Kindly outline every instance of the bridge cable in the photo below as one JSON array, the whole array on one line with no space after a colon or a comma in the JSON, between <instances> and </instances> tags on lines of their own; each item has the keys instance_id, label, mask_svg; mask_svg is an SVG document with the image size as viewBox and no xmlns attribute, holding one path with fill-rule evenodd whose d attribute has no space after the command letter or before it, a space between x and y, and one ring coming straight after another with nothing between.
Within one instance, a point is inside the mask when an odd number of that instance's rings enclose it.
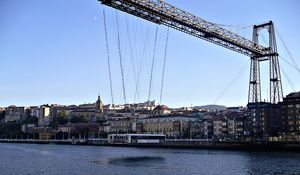
<instances>
[{"instance_id":1,"label":"bridge cable","mask_svg":"<svg viewBox=\"0 0 300 175\"><path fill-rule=\"evenodd\" d=\"M290 58L297 69L299 69L299 68L295 59L291 53L284 40L283 39L282 35L281 35L276 27L275 26L275 30L279 37L279 38L285 49Z\"/></svg>"},{"instance_id":2,"label":"bridge cable","mask_svg":"<svg viewBox=\"0 0 300 175\"><path fill-rule=\"evenodd\" d=\"M166 43L165 43L164 58L163 66L162 77L161 83L160 96L160 105L162 101L163 88L164 82L165 68L167 56L168 41L169 37L169 26L167 29Z\"/></svg>"},{"instance_id":3,"label":"bridge cable","mask_svg":"<svg viewBox=\"0 0 300 175\"><path fill-rule=\"evenodd\" d=\"M285 62L292 67L300 74L300 69L288 61L286 61L288 60L279 55L280 58Z\"/></svg>"},{"instance_id":4,"label":"bridge cable","mask_svg":"<svg viewBox=\"0 0 300 175\"><path fill-rule=\"evenodd\" d=\"M155 59L156 53L157 36L158 32L158 24L156 27L155 38L154 42L153 55L151 67L150 78L149 87L148 98L148 102L150 99L151 94L152 82L153 72Z\"/></svg>"},{"instance_id":5,"label":"bridge cable","mask_svg":"<svg viewBox=\"0 0 300 175\"><path fill-rule=\"evenodd\" d=\"M140 81L141 77L142 69L144 66L144 61L146 57L146 49L148 48L149 40L149 26L147 26L146 30L145 34L146 32L145 40L144 38L144 43L142 52L141 61L138 72L137 82L135 92L134 103L137 99L137 98L140 86Z\"/></svg>"},{"instance_id":6,"label":"bridge cable","mask_svg":"<svg viewBox=\"0 0 300 175\"><path fill-rule=\"evenodd\" d=\"M264 44L265 44L267 47L268 43L264 35L263 34L262 32L260 35Z\"/></svg>"},{"instance_id":7,"label":"bridge cable","mask_svg":"<svg viewBox=\"0 0 300 175\"><path fill-rule=\"evenodd\" d=\"M242 68L233 78L229 83L223 90L217 98L215 99L214 104L216 104L227 91L231 88L235 81L236 82L238 80L245 71L247 68L250 62L249 60Z\"/></svg>"},{"instance_id":8,"label":"bridge cable","mask_svg":"<svg viewBox=\"0 0 300 175\"><path fill-rule=\"evenodd\" d=\"M117 35L117 41L119 56L120 66L121 74L122 86L123 92L124 104L126 104L127 103L126 98L125 84L124 79L124 73L123 66L122 57L121 50L120 35L119 23L118 14L117 10L115 10L116 19Z\"/></svg>"},{"instance_id":9,"label":"bridge cable","mask_svg":"<svg viewBox=\"0 0 300 175\"><path fill-rule=\"evenodd\" d=\"M125 15L125 19L127 34L129 45L130 57L133 70L133 73L135 84L137 83L136 74L136 70L133 59L133 52L131 38L129 27L127 15Z\"/></svg>"},{"instance_id":10,"label":"bridge cable","mask_svg":"<svg viewBox=\"0 0 300 175\"><path fill-rule=\"evenodd\" d=\"M295 87L293 83L289 77L287 73L286 75L286 73L282 67L281 66L281 70L285 78L288 82L290 86L294 92L296 91Z\"/></svg>"},{"instance_id":11,"label":"bridge cable","mask_svg":"<svg viewBox=\"0 0 300 175\"><path fill-rule=\"evenodd\" d=\"M105 12L104 8L103 10L103 14L104 24L104 28L105 38L106 44L107 60L108 67L109 79L110 88L111 96L111 103L114 104L113 92L112 83L111 67L110 61L109 46L108 40L107 27Z\"/></svg>"}]
</instances>

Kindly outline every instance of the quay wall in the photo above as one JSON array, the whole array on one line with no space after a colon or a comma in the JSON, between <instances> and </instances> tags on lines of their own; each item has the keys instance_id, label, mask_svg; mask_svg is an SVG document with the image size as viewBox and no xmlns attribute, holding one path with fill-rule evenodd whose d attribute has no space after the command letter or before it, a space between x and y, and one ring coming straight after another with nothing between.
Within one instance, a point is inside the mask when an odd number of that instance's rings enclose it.
<instances>
[{"instance_id":1,"label":"quay wall","mask_svg":"<svg viewBox=\"0 0 300 175\"><path fill-rule=\"evenodd\" d=\"M0 143L17 143L40 144L57 144L80 145L108 146L119 147L134 147L157 148L170 148L193 149L202 149L225 150L230 150L253 151L293 151L300 152L300 142L269 142L265 141L255 142L224 142L202 141L166 141L165 143L157 144L125 144L119 143L114 144L108 143L107 139L98 139L66 140L35 140L29 139L31 140L23 139L0 139Z\"/></svg>"}]
</instances>

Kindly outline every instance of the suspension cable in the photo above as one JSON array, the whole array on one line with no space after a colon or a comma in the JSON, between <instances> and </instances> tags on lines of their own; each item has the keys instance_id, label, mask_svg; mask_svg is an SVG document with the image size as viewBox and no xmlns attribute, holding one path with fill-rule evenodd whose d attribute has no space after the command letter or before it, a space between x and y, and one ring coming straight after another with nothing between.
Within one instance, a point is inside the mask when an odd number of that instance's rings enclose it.
<instances>
[{"instance_id":1,"label":"suspension cable","mask_svg":"<svg viewBox=\"0 0 300 175\"><path fill-rule=\"evenodd\" d=\"M235 81L237 81L245 71L248 66L250 62L250 61L246 63L242 68L233 78L229 83L223 90L217 98L215 99L214 104L216 104L227 91L231 88Z\"/></svg>"},{"instance_id":2,"label":"suspension cable","mask_svg":"<svg viewBox=\"0 0 300 175\"><path fill-rule=\"evenodd\" d=\"M286 75L286 73L283 68L284 67L281 67L281 71L282 71L285 78L288 82L290 86L295 93L295 90L296 92L295 87L293 83L289 77L287 73Z\"/></svg>"},{"instance_id":3,"label":"suspension cable","mask_svg":"<svg viewBox=\"0 0 300 175\"><path fill-rule=\"evenodd\" d=\"M266 39L263 34L262 32L260 35L264 44L267 45L268 45L268 43Z\"/></svg>"},{"instance_id":4,"label":"suspension cable","mask_svg":"<svg viewBox=\"0 0 300 175\"><path fill-rule=\"evenodd\" d=\"M137 78L137 83L135 89L134 99L134 103L135 103L139 95L138 96L139 92L140 84L141 75L144 64L144 60L146 57L146 49L148 48L149 36L149 27L147 26L146 30L146 34L145 39L142 40L144 40L142 53L140 66L139 66Z\"/></svg>"},{"instance_id":5,"label":"suspension cable","mask_svg":"<svg viewBox=\"0 0 300 175\"><path fill-rule=\"evenodd\" d=\"M148 48L149 36L149 26L147 26L146 30L145 34L146 33L145 39L144 40L144 44L142 52L141 61L138 72L137 82L135 92L134 102L136 102L137 97L138 95L140 84L141 75L143 66L144 66L144 60L146 57L146 49Z\"/></svg>"},{"instance_id":6,"label":"suspension cable","mask_svg":"<svg viewBox=\"0 0 300 175\"><path fill-rule=\"evenodd\" d=\"M279 57L289 65L292 67L300 74L300 69L288 61L286 59L279 55Z\"/></svg>"},{"instance_id":7,"label":"suspension cable","mask_svg":"<svg viewBox=\"0 0 300 175\"><path fill-rule=\"evenodd\" d=\"M283 39L282 35L281 35L276 27L275 26L275 30L279 37L279 38L285 49L290 58L297 69L299 69L299 68L295 59L291 53L284 40Z\"/></svg>"},{"instance_id":8,"label":"suspension cable","mask_svg":"<svg viewBox=\"0 0 300 175\"><path fill-rule=\"evenodd\" d=\"M149 88L148 97L148 101L150 100L151 92L152 84L152 80L153 74L154 64L156 53L157 36L158 32L158 24L156 27L155 37L154 44L153 55L151 68L150 77Z\"/></svg>"},{"instance_id":9,"label":"suspension cable","mask_svg":"<svg viewBox=\"0 0 300 175\"><path fill-rule=\"evenodd\" d=\"M125 105L127 103L126 98L125 84L124 79L124 73L122 60L121 47L120 38L120 34L119 23L118 14L117 10L115 10L116 18L117 35L118 53L119 52L120 67L121 73L122 86L123 92L124 101Z\"/></svg>"},{"instance_id":10,"label":"suspension cable","mask_svg":"<svg viewBox=\"0 0 300 175\"><path fill-rule=\"evenodd\" d=\"M160 105L162 101L162 99L163 88L164 82L165 69L167 54L168 43L169 33L169 26L167 29L167 33L165 46L164 59L163 65L162 78L161 82L160 97Z\"/></svg>"},{"instance_id":11,"label":"suspension cable","mask_svg":"<svg viewBox=\"0 0 300 175\"><path fill-rule=\"evenodd\" d=\"M125 15L125 19L127 34L129 47L130 55L131 62L133 71L133 75L135 83L136 85L137 83L136 74L136 70L133 59L133 52L131 39L131 35L129 29L129 24L128 20L127 15Z\"/></svg>"},{"instance_id":12,"label":"suspension cable","mask_svg":"<svg viewBox=\"0 0 300 175\"><path fill-rule=\"evenodd\" d=\"M108 40L107 27L105 12L104 8L103 10L103 14L104 24L104 28L105 38L106 44L107 60L108 67L109 79L110 88L111 96L111 103L114 104L113 92L112 83L111 68L110 61L109 46Z\"/></svg>"}]
</instances>

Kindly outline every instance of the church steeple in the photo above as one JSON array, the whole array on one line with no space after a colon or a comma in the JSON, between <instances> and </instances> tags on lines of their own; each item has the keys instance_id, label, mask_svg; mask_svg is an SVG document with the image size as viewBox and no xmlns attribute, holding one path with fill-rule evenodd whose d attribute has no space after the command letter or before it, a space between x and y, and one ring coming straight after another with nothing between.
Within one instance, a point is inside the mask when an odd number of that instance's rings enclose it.
<instances>
[{"instance_id":1,"label":"church steeple","mask_svg":"<svg viewBox=\"0 0 300 175\"><path fill-rule=\"evenodd\" d=\"M98 98L96 102L96 109L97 109L103 112L103 107L104 105L101 99L100 95L99 93Z\"/></svg>"}]
</instances>

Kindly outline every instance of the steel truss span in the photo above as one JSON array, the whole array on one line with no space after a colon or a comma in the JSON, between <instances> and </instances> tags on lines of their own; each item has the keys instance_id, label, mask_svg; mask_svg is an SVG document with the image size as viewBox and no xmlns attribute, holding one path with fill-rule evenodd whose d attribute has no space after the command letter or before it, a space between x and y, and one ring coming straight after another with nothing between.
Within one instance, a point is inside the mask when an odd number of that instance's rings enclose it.
<instances>
[{"instance_id":1,"label":"steel truss span","mask_svg":"<svg viewBox=\"0 0 300 175\"><path fill-rule=\"evenodd\" d=\"M260 64L261 61L270 61L270 103L276 103L282 101L283 97L282 87L279 63L275 35L274 26L272 21L254 26L253 31L253 36L252 41L247 39L221 27L218 25L207 21L180 9L167 3L162 0L97 0L103 4L155 23L164 25L170 27L188 34L205 40L218 45L250 57L251 58L250 77L248 97L248 103L254 103L261 102ZM263 46L258 43L259 30L264 28L268 29L269 33L269 47Z\"/></svg>"},{"instance_id":2,"label":"steel truss span","mask_svg":"<svg viewBox=\"0 0 300 175\"><path fill-rule=\"evenodd\" d=\"M207 21L171 5L161 0L98 0L103 4L136 16L158 24L162 24L191 35L221 46L232 50L250 57L258 57L262 58L273 54L269 48L262 46L232 32L221 27L216 24Z\"/></svg>"}]
</instances>

